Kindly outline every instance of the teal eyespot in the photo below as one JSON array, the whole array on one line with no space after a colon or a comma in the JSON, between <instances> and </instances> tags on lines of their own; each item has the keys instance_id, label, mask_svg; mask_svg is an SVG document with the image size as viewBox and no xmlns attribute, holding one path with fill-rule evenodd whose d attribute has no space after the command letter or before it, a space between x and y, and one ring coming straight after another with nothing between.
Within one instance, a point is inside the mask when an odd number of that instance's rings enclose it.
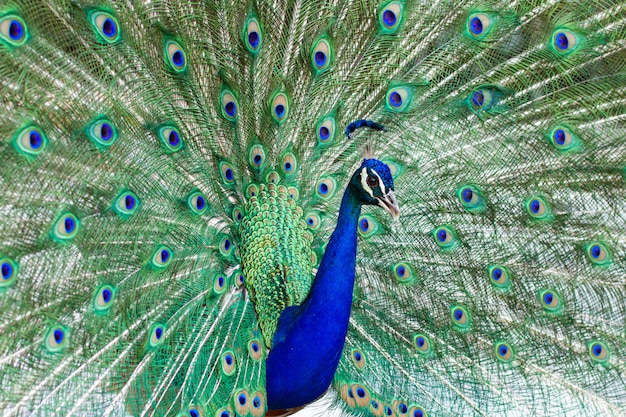
<instances>
[{"instance_id":1,"label":"teal eyespot","mask_svg":"<svg viewBox=\"0 0 626 417\"><path fill-rule=\"evenodd\" d=\"M414 274L411 267L408 263L404 262L400 262L393 265L393 272L394 276L400 283L407 284L414 282Z\"/></svg>"},{"instance_id":2,"label":"teal eyespot","mask_svg":"<svg viewBox=\"0 0 626 417\"><path fill-rule=\"evenodd\" d=\"M386 96L386 107L390 110L397 112L401 112L406 111L409 107L412 100L412 92L410 88L403 86L399 86L388 89Z\"/></svg>"},{"instance_id":3,"label":"teal eyespot","mask_svg":"<svg viewBox=\"0 0 626 417\"><path fill-rule=\"evenodd\" d=\"M193 405L188 408L186 413L181 416L182 417L204 417L204 413L200 407L196 406Z\"/></svg>"},{"instance_id":4,"label":"teal eyespot","mask_svg":"<svg viewBox=\"0 0 626 417\"><path fill-rule=\"evenodd\" d=\"M232 351L228 350L223 353L222 356L221 363L222 371L226 376L230 376L234 374L236 370L236 366L235 355Z\"/></svg>"},{"instance_id":5,"label":"teal eyespot","mask_svg":"<svg viewBox=\"0 0 626 417\"><path fill-rule=\"evenodd\" d=\"M27 26L21 17L14 14L9 14L4 16L0 17L0 41L8 46L13 47L21 46L29 39L30 35Z\"/></svg>"},{"instance_id":6,"label":"teal eyespot","mask_svg":"<svg viewBox=\"0 0 626 417\"><path fill-rule=\"evenodd\" d=\"M161 142L167 153L177 152L183 148L183 141L179 131L176 127L172 126L164 126L157 129L157 134Z\"/></svg>"},{"instance_id":7,"label":"teal eyespot","mask_svg":"<svg viewBox=\"0 0 626 417\"><path fill-rule=\"evenodd\" d=\"M34 157L38 156L44 149L47 145L48 141L46 136L39 127L31 125L23 128L16 134L13 141L14 145L20 153Z\"/></svg>"},{"instance_id":8,"label":"teal eyespot","mask_svg":"<svg viewBox=\"0 0 626 417\"><path fill-rule=\"evenodd\" d=\"M545 200L541 197L536 196L529 199L525 202L525 207L527 211L532 218L536 220L551 220L553 216L549 206Z\"/></svg>"},{"instance_id":9,"label":"teal eyespot","mask_svg":"<svg viewBox=\"0 0 626 417\"><path fill-rule=\"evenodd\" d=\"M335 135L336 127L336 123L335 118L331 116L328 116L319 120L316 126L316 134L319 146L324 146L330 144L333 140Z\"/></svg>"},{"instance_id":10,"label":"teal eyespot","mask_svg":"<svg viewBox=\"0 0 626 417\"><path fill-rule=\"evenodd\" d=\"M115 296L115 288L110 285L103 285L98 287L94 295L92 304L94 311L98 314L104 314L112 307Z\"/></svg>"},{"instance_id":11,"label":"teal eyespot","mask_svg":"<svg viewBox=\"0 0 626 417\"><path fill-rule=\"evenodd\" d=\"M571 31L566 29L557 29L553 34L551 44L553 50L559 55L567 55L575 50L578 46L580 42L580 39L578 35Z\"/></svg>"},{"instance_id":12,"label":"teal eyespot","mask_svg":"<svg viewBox=\"0 0 626 417\"><path fill-rule=\"evenodd\" d=\"M192 213L200 215L204 213L208 206L206 198L200 191L195 191L188 195L186 201L187 207L190 209Z\"/></svg>"},{"instance_id":13,"label":"teal eyespot","mask_svg":"<svg viewBox=\"0 0 626 417\"><path fill-rule=\"evenodd\" d=\"M494 351L496 358L500 361L505 363L509 363L513 361L515 357L515 352L513 348L509 343L505 342L497 342L494 347Z\"/></svg>"},{"instance_id":14,"label":"teal eyespot","mask_svg":"<svg viewBox=\"0 0 626 417\"><path fill-rule=\"evenodd\" d=\"M509 289L511 285L511 274L508 268L498 265L488 266L488 273L491 283L497 288L505 290Z\"/></svg>"},{"instance_id":15,"label":"teal eyespot","mask_svg":"<svg viewBox=\"0 0 626 417\"><path fill-rule=\"evenodd\" d=\"M481 38L487 35L490 31L492 27L493 20L488 14L484 13L476 13L469 16L467 20L466 27L467 31L471 37L477 38Z\"/></svg>"},{"instance_id":16,"label":"teal eyespot","mask_svg":"<svg viewBox=\"0 0 626 417\"><path fill-rule=\"evenodd\" d=\"M63 350L67 347L68 341L69 336L68 331L64 326L57 325L51 327L48 331L45 340L45 346L50 353L55 353L59 352Z\"/></svg>"},{"instance_id":17,"label":"teal eyespot","mask_svg":"<svg viewBox=\"0 0 626 417\"><path fill-rule=\"evenodd\" d=\"M0 290L7 288L15 283L17 276L19 267L16 262L9 258L0 258Z\"/></svg>"},{"instance_id":18,"label":"teal eyespot","mask_svg":"<svg viewBox=\"0 0 626 417\"><path fill-rule=\"evenodd\" d=\"M245 283L245 277L241 271L242 270L236 270L231 274L231 279L235 286L239 288L239 289L243 288L243 287Z\"/></svg>"},{"instance_id":19,"label":"teal eyespot","mask_svg":"<svg viewBox=\"0 0 626 417\"><path fill-rule=\"evenodd\" d=\"M234 93L227 89L221 92L220 99L220 107L223 117L231 121L236 121L238 116L238 112L239 108L238 101Z\"/></svg>"},{"instance_id":20,"label":"teal eyespot","mask_svg":"<svg viewBox=\"0 0 626 417\"><path fill-rule=\"evenodd\" d=\"M600 363L607 363L610 357L610 353L607 347L603 342L599 341L593 341L588 344L588 350L590 358L593 360Z\"/></svg>"},{"instance_id":21,"label":"teal eyespot","mask_svg":"<svg viewBox=\"0 0 626 417\"><path fill-rule=\"evenodd\" d=\"M219 248L220 254L224 257L228 257L232 254L234 249L234 245L229 236L225 235L224 235L220 237L219 244Z\"/></svg>"},{"instance_id":22,"label":"teal eyespot","mask_svg":"<svg viewBox=\"0 0 626 417\"><path fill-rule=\"evenodd\" d=\"M352 349L350 355L351 360L358 370L363 370L366 364L366 360L365 356L361 350L357 349Z\"/></svg>"},{"instance_id":23,"label":"teal eyespot","mask_svg":"<svg viewBox=\"0 0 626 417\"><path fill-rule=\"evenodd\" d=\"M219 274L214 277L213 291L217 294L219 295L221 294L225 291L227 282L226 278L223 274Z\"/></svg>"},{"instance_id":24,"label":"teal eyespot","mask_svg":"<svg viewBox=\"0 0 626 417\"><path fill-rule=\"evenodd\" d=\"M390 1L378 9L378 21L380 29L384 33L395 33L400 27L404 17L404 1Z\"/></svg>"},{"instance_id":25,"label":"teal eyespot","mask_svg":"<svg viewBox=\"0 0 626 417\"><path fill-rule=\"evenodd\" d=\"M121 39L121 33L118 20L111 14L103 11L95 11L90 13L90 22L99 41L103 43L113 44L117 42Z\"/></svg>"},{"instance_id":26,"label":"teal eyespot","mask_svg":"<svg viewBox=\"0 0 626 417\"><path fill-rule=\"evenodd\" d=\"M408 416L411 417L428 417L428 414L425 409L421 406L417 405L414 405L409 408Z\"/></svg>"},{"instance_id":27,"label":"teal eyespot","mask_svg":"<svg viewBox=\"0 0 626 417\"><path fill-rule=\"evenodd\" d=\"M312 47L311 52L311 64L313 69L316 74L326 71L330 67L333 57L333 50L330 41L327 37L321 37L320 39L316 40Z\"/></svg>"},{"instance_id":28,"label":"teal eyespot","mask_svg":"<svg viewBox=\"0 0 626 417\"><path fill-rule=\"evenodd\" d=\"M240 207L234 207L231 216L233 220L236 224L239 224L243 219L243 212Z\"/></svg>"},{"instance_id":29,"label":"teal eyespot","mask_svg":"<svg viewBox=\"0 0 626 417\"><path fill-rule=\"evenodd\" d=\"M468 311L464 307L458 306L453 306L450 311L452 321L455 327L460 330L468 330L471 326L471 317Z\"/></svg>"},{"instance_id":30,"label":"teal eyespot","mask_svg":"<svg viewBox=\"0 0 626 417\"><path fill-rule=\"evenodd\" d=\"M219 169L224 185L230 186L234 184L235 182L235 178L234 171L232 167L229 163L225 162L220 162L219 167Z\"/></svg>"},{"instance_id":31,"label":"teal eyespot","mask_svg":"<svg viewBox=\"0 0 626 417\"><path fill-rule=\"evenodd\" d=\"M443 249L449 249L455 247L458 243L456 235L454 231L450 227L446 226L440 226L433 231L432 234L438 246L439 246Z\"/></svg>"},{"instance_id":32,"label":"teal eyespot","mask_svg":"<svg viewBox=\"0 0 626 417\"><path fill-rule=\"evenodd\" d=\"M358 231L361 236L365 237L369 237L374 235L378 232L380 227L378 223L372 216L368 215L363 215L359 217L358 224Z\"/></svg>"},{"instance_id":33,"label":"teal eyespot","mask_svg":"<svg viewBox=\"0 0 626 417\"><path fill-rule=\"evenodd\" d=\"M319 214L312 212L306 216L306 222L308 227L314 230L320 229L319 228L321 220Z\"/></svg>"},{"instance_id":34,"label":"teal eyespot","mask_svg":"<svg viewBox=\"0 0 626 417\"><path fill-rule=\"evenodd\" d=\"M554 128L547 133L547 137L548 141L554 148L560 152L565 153L572 151L578 148L581 144L580 140L572 131L572 130L565 126L559 125Z\"/></svg>"},{"instance_id":35,"label":"teal eyespot","mask_svg":"<svg viewBox=\"0 0 626 417\"><path fill-rule=\"evenodd\" d=\"M265 405L265 396L262 391L257 391L252 393L251 406L251 413L252 417L262 417L266 414Z\"/></svg>"},{"instance_id":36,"label":"teal eyespot","mask_svg":"<svg viewBox=\"0 0 626 417\"><path fill-rule=\"evenodd\" d=\"M289 101L288 97L285 93L279 92L274 95L271 102L270 108L271 114L276 123L280 124L285 121L288 116L289 112Z\"/></svg>"},{"instance_id":37,"label":"teal eyespot","mask_svg":"<svg viewBox=\"0 0 626 417\"><path fill-rule=\"evenodd\" d=\"M53 227L52 232L52 238L59 242L66 242L72 240L77 234L79 229L80 223L78 219L74 214L70 213L65 213L60 216L56 221Z\"/></svg>"},{"instance_id":38,"label":"teal eyespot","mask_svg":"<svg viewBox=\"0 0 626 417\"><path fill-rule=\"evenodd\" d=\"M325 200L330 199L334 194L336 187L336 183L333 178L327 177L329 178L320 179L316 185L316 192L317 196Z\"/></svg>"},{"instance_id":39,"label":"teal eyespot","mask_svg":"<svg viewBox=\"0 0 626 417\"><path fill-rule=\"evenodd\" d=\"M244 45L249 52L254 55L260 51L263 41L263 30L261 25L255 16L251 16L246 22L243 28L242 33L242 40Z\"/></svg>"},{"instance_id":40,"label":"teal eyespot","mask_svg":"<svg viewBox=\"0 0 626 417\"><path fill-rule=\"evenodd\" d=\"M607 266L612 263L612 259L611 254L607 246L600 242L593 242L585 245L585 252L588 258L594 265L603 266Z\"/></svg>"},{"instance_id":41,"label":"teal eyespot","mask_svg":"<svg viewBox=\"0 0 626 417\"><path fill-rule=\"evenodd\" d=\"M405 168L403 165L392 159L388 158L383 158L382 160L388 167L394 181L404 172Z\"/></svg>"},{"instance_id":42,"label":"teal eyespot","mask_svg":"<svg viewBox=\"0 0 626 417\"><path fill-rule=\"evenodd\" d=\"M115 200L112 208L119 216L125 219L136 213L139 209L140 205L140 201L136 195L136 194L129 190L125 190L118 195Z\"/></svg>"},{"instance_id":43,"label":"teal eyespot","mask_svg":"<svg viewBox=\"0 0 626 417\"><path fill-rule=\"evenodd\" d=\"M264 147L261 145L255 145L250 148L249 157L249 161L251 165L255 168L260 169L263 167L265 160L266 156Z\"/></svg>"},{"instance_id":44,"label":"teal eyespot","mask_svg":"<svg viewBox=\"0 0 626 417\"><path fill-rule=\"evenodd\" d=\"M548 312L552 313L556 313L562 310L563 306L560 296L553 290L548 289L540 292L539 297L542 307Z\"/></svg>"},{"instance_id":45,"label":"teal eyespot","mask_svg":"<svg viewBox=\"0 0 626 417\"><path fill-rule=\"evenodd\" d=\"M249 354L255 361L259 361L262 358L263 354L263 346L262 346L260 341L256 339L252 339L248 344L248 350Z\"/></svg>"},{"instance_id":46,"label":"teal eyespot","mask_svg":"<svg viewBox=\"0 0 626 417\"><path fill-rule=\"evenodd\" d=\"M287 192L290 199L292 199L297 200L299 196L299 191L295 186L291 186L287 188Z\"/></svg>"},{"instance_id":47,"label":"teal eyespot","mask_svg":"<svg viewBox=\"0 0 626 417\"><path fill-rule=\"evenodd\" d=\"M259 187L255 184L250 184L246 189L246 197L249 198L253 197L258 196L259 192Z\"/></svg>"},{"instance_id":48,"label":"teal eyespot","mask_svg":"<svg viewBox=\"0 0 626 417\"><path fill-rule=\"evenodd\" d=\"M295 173L297 168L297 161L295 156L291 153L288 153L283 156L281 167L283 173L287 176L287 175L291 175Z\"/></svg>"},{"instance_id":49,"label":"teal eyespot","mask_svg":"<svg viewBox=\"0 0 626 417\"><path fill-rule=\"evenodd\" d=\"M181 45L175 40L166 38L164 42L164 56L166 63L169 67L174 73L182 73L186 71L187 67L187 62L186 55Z\"/></svg>"},{"instance_id":50,"label":"teal eyespot","mask_svg":"<svg viewBox=\"0 0 626 417\"><path fill-rule=\"evenodd\" d=\"M236 391L233 397L233 401L237 417L238 416L247 416L250 411L250 400L248 391L245 389L241 389Z\"/></svg>"},{"instance_id":51,"label":"teal eyespot","mask_svg":"<svg viewBox=\"0 0 626 417\"><path fill-rule=\"evenodd\" d=\"M162 245L157 247L151 258L151 264L154 268L159 269L163 269L167 267L172 260L173 256L173 251L166 246Z\"/></svg>"},{"instance_id":52,"label":"teal eyespot","mask_svg":"<svg viewBox=\"0 0 626 417\"><path fill-rule=\"evenodd\" d=\"M114 144L118 136L117 132L112 122L105 118L98 118L87 127L87 136L99 147L105 149Z\"/></svg>"},{"instance_id":53,"label":"teal eyespot","mask_svg":"<svg viewBox=\"0 0 626 417\"><path fill-rule=\"evenodd\" d=\"M432 343L429 337L423 334L418 334L413 337L413 341L416 349L419 354L423 355L428 355L432 353Z\"/></svg>"},{"instance_id":54,"label":"teal eyespot","mask_svg":"<svg viewBox=\"0 0 626 417\"><path fill-rule=\"evenodd\" d=\"M148 347L153 349L161 345L164 341L165 337L166 325L162 323L156 323L150 328L149 333Z\"/></svg>"},{"instance_id":55,"label":"teal eyespot","mask_svg":"<svg viewBox=\"0 0 626 417\"><path fill-rule=\"evenodd\" d=\"M266 176L266 182L269 183L273 184L277 184L280 182L281 178L279 174L275 171L270 171Z\"/></svg>"},{"instance_id":56,"label":"teal eyespot","mask_svg":"<svg viewBox=\"0 0 626 417\"><path fill-rule=\"evenodd\" d=\"M477 186L471 185L465 185L456 190L456 194L462 206L468 211L472 213L479 213L483 211L486 205L486 201L481 190Z\"/></svg>"}]
</instances>

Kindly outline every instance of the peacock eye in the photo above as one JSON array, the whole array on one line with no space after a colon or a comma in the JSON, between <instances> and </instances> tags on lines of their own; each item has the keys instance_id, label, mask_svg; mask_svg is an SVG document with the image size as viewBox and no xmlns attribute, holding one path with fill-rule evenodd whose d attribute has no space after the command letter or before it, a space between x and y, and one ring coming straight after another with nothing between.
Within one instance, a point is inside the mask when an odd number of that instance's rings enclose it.
<instances>
[{"instance_id":1,"label":"peacock eye","mask_svg":"<svg viewBox=\"0 0 626 417\"><path fill-rule=\"evenodd\" d=\"M369 175L367 178L367 185L370 187L374 187L378 186L379 182L378 178L375 176Z\"/></svg>"}]
</instances>

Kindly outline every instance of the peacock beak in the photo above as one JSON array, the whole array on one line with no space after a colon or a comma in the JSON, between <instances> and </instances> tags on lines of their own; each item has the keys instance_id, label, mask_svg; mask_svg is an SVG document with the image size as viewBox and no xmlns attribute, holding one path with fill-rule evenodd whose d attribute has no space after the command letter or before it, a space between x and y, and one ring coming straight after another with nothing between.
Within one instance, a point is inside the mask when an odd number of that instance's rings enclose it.
<instances>
[{"instance_id":1,"label":"peacock beak","mask_svg":"<svg viewBox=\"0 0 626 417\"><path fill-rule=\"evenodd\" d=\"M381 197L377 197L378 201L378 205L385 209L391 216L394 221L398 220L400 215L400 211L396 199L395 194L391 189L387 194Z\"/></svg>"}]
</instances>

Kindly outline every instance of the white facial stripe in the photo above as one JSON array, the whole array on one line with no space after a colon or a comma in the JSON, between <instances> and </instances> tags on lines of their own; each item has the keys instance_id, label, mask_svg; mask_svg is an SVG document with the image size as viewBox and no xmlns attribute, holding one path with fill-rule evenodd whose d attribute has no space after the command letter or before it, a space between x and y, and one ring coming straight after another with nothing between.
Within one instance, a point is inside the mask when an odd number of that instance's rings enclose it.
<instances>
[{"instance_id":1,"label":"white facial stripe","mask_svg":"<svg viewBox=\"0 0 626 417\"><path fill-rule=\"evenodd\" d=\"M374 198L373 191L367 184L367 179L368 175L367 172L367 168L363 168L360 175L361 177L361 183L364 190L373 198Z\"/></svg>"},{"instance_id":2,"label":"white facial stripe","mask_svg":"<svg viewBox=\"0 0 626 417\"><path fill-rule=\"evenodd\" d=\"M367 168L364 168L361 172L360 177L361 175L361 182L363 187L368 193L372 198L375 198L373 191L368 185L367 182L368 173L367 172ZM386 196L387 192L386 187L381 178L376 171L372 169L373 174L377 176L378 178L378 183L384 196L385 194Z\"/></svg>"},{"instance_id":3,"label":"white facial stripe","mask_svg":"<svg viewBox=\"0 0 626 417\"><path fill-rule=\"evenodd\" d=\"M381 189L383 195L385 195L387 194L387 190L385 185L381 178L376 171L372 170L376 176L377 176L379 181L378 182Z\"/></svg>"}]
</instances>

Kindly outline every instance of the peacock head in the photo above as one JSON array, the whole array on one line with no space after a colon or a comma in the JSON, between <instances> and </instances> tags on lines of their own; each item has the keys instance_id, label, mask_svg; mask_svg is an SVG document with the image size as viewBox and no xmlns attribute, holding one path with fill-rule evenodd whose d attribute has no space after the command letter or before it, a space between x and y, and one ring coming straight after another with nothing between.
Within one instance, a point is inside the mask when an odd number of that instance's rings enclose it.
<instances>
[{"instance_id":1,"label":"peacock head","mask_svg":"<svg viewBox=\"0 0 626 417\"><path fill-rule=\"evenodd\" d=\"M400 212L396 199L394 191L393 178L389 167L384 163L379 160L373 158L369 159L366 158L359 169L354 174L350 182L350 186L353 190L357 198L362 204L369 205L378 205L387 211L395 221L399 218Z\"/></svg>"}]
</instances>

